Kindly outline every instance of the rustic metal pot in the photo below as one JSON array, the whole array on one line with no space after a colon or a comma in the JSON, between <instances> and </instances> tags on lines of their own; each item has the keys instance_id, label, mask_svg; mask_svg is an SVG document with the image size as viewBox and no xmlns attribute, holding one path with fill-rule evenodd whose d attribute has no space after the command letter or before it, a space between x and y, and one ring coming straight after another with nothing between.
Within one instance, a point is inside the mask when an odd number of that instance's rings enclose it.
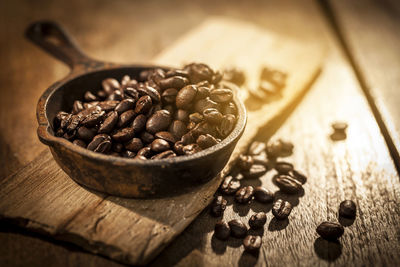
<instances>
[{"instance_id":1,"label":"rustic metal pot","mask_svg":"<svg viewBox=\"0 0 400 267\"><path fill-rule=\"evenodd\" d=\"M52 127L53 120L58 111L70 109L75 99L79 99L85 91L91 88L97 88L102 80L109 77L120 79L126 74L136 78L142 70L160 66L128 65L121 65L93 60L81 52L60 26L53 22L42 21L34 23L28 27L26 34L28 38L43 49L70 66L71 71L68 76L52 85L41 96L37 105L38 135L41 142L49 146L55 160L66 173L79 184L108 194L126 197L159 197L184 192L215 177L225 166L236 144L244 130L246 122L246 113L243 103L234 95L234 102L238 109L238 118L236 126L229 136L217 145L190 156L183 156L167 159L142 161L100 154L75 145L63 138L55 136ZM232 83L229 87L235 87Z\"/></svg>"}]
</instances>

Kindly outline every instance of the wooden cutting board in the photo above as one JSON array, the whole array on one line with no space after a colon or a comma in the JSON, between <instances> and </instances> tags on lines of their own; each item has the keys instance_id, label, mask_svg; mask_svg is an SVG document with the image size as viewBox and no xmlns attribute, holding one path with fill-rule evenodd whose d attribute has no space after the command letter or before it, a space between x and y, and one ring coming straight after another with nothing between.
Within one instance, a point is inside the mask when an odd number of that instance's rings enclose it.
<instances>
[{"instance_id":1,"label":"wooden cutting board","mask_svg":"<svg viewBox=\"0 0 400 267\"><path fill-rule=\"evenodd\" d=\"M264 127L295 104L308 89L319 73L323 55L321 47L308 44L302 44L242 22L220 18L212 18L195 28L154 59L155 63L179 66L183 63L194 61L204 62L218 69L235 66L245 70L248 79L247 86L256 87L261 66L266 65L288 73L287 85L281 98L268 102L257 102L249 100L248 94L244 89L241 93L248 109L248 125L228 164L219 176L189 193L168 198L143 200L114 197L86 189L73 182L57 165L47 149L32 162L16 173L3 180L0 186L0 218L20 225L34 231L76 244L91 252L103 255L123 263L143 265L147 263L153 258L175 237L184 230L209 203L220 182L223 175L227 173L238 155L246 150L249 144L260 128Z\"/></svg>"}]
</instances>

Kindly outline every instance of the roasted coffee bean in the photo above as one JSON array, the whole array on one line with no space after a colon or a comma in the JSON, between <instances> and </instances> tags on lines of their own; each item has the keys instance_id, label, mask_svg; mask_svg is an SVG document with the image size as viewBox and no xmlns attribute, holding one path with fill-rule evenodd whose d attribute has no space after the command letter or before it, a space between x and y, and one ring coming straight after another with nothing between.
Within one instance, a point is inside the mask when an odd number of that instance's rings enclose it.
<instances>
[{"instance_id":1,"label":"roasted coffee bean","mask_svg":"<svg viewBox=\"0 0 400 267\"><path fill-rule=\"evenodd\" d=\"M179 76L187 78L189 77L189 75L187 71L178 69L172 69L165 73L165 78L167 78L175 76Z\"/></svg>"},{"instance_id":2,"label":"roasted coffee bean","mask_svg":"<svg viewBox=\"0 0 400 267\"><path fill-rule=\"evenodd\" d=\"M124 94L127 99L131 99L135 101L139 99L139 92L134 88L131 87L127 87L123 89Z\"/></svg>"},{"instance_id":3,"label":"roasted coffee bean","mask_svg":"<svg viewBox=\"0 0 400 267\"><path fill-rule=\"evenodd\" d=\"M191 107L192 103L196 96L197 92L197 87L193 85L188 85L184 87L178 92L178 93L176 97L176 104L177 108L182 109L188 109Z\"/></svg>"},{"instance_id":4,"label":"roasted coffee bean","mask_svg":"<svg viewBox=\"0 0 400 267\"><path fill-rule=\"evenodd\" d=\"M352 219L356 217L356 209L357 211L356 204L351 200L346 200L342 202L341 201L339 208L339 216Z\"/></svg>"},{"instance_id":5,"label":"roasted coffee bean","mask_svg":"<svg viewBox=\"0 0 400 267\"><path fill-rule=\"evenodd\" d=\"M219 188L222 194L231 195L237 192L239 189L241 185L239 180L235 180L231 175L225 177Z\"/></svg>"},{"instance_id":6,"label":"roasted coffee bean","mask_svg":"<svg viewBox=\"0 0 400 267\"><path fill-rule=\"evenodd\" d=\"M170 149L170 146L168 142L162 139L155 139L151 144L151 150L156 153L164 152L165 151Z\"/></svg>"},{"instance_id":7,"label":"roasted coffee bean","mask_svg":"<svg viewBox=\"0 0 400 267\"><path fill-rule=\"evenodd\" d=\"M109 95L113 93L115 90L120 88L120 84L119 83L116 79L112 78L108 78L104 80L103 79L102 84L103 90Z\"/></svg>"},{"instance_id":8,"label":"roasted coffee bean","mask_svg":"<svg viewBox=\"0 0 400 267\"><path fill-rule=\"evenodd\" d=\"M162 94L162 98L163 102L170 104L171 104L175 103L177 94L178 94L178 90L174 88L169 88L165 90L164 90Z\"/></svg>"},{"instance_id":9,"label":"roasted coffee bean","mask_svg":"<svg viewBox=\"0 0 400 267\"><path fill-rule=\"evenodd\" d=\"M154 137L152 134L145 131L140 134L140 138L141 138L143 142L148 143L149 143L153 142L155 138Z\"/></svg>"},{"instance_id":10,"label":"roasted coffee bean","mask_svg":"<svg viewBox=\"0 0 400 267\"><path fill-rule=\"evenodd\" d=\"M221 196L216 196L211 204L210 209L211 207L210 211L213 216L218 217L222 216L227 204L227 200L225 199Z\"/></svg>"},{"instance_id":11,"label":"roasted coffee bean","mask_svg":"<svg viewBox=\"0 0 400 267\"><path fill-rule=\"evenodd\" d=\"M77 145L81 147L86 148L86 144L83 140L79 139L75 139L73 142L73 144Z\"/></svg>"},{"instance_id":12,"label":"roasted coffee bean","mask_svg":"<svg viewBox=\"0 0 400 267\"><path fill-rule=\"evenodd\" d=\"M244 238L243 243L244 249L249 253L258 253L260 248L262 244L262 239L260 236L256 235L249 235Z\"/></svg>"},{"instance_id":13,"label":"roasted coffee bean","mask_svg":"<svg viewBox=\"0 0 400 267\"><path fill-rule=\"evenodd\" d=\"M222 220L217 222L214 229L214 233L215 237L221 240L227 240L231 234L231 232L230 227L228 223Z\"/></svg>"},{"instance_id":14,"label":"roasted coffee bean","mask_svg":"<svg viewBox=\"0 0 400 267\"><path fill-rule=\"evenodd\" d=\"M251 186L247 186L240 188L235 194L235 200L239 203L244 204L249 202L253 197L254 192L254 188Z\"/></svg>"},{"instance_id":15,"label":"roasted coffee bean","mask_svg":"<svg viewBox=\"0 0 400 267\"><path fill-rule=\"evenodd\" d=\"M198 138L201 135L209 134L216 137L217 133L215 126L209 123L203 121L195 126L191 131L191 132L194 137L194 138Z\"/></svg>"},{"instance_id":16,"label":"roasted coffee bean","mask_svg":"<svg viewBox=\"0 0 400 267\"><path fill-rule=\"evenodd\" d=\"M268 157L273 159L279 157L281 153L282 149L282 145L281 142L277 141L273 141L275 142L268 143L266 150Z\"/></svg>"},{"instance_id":17,"label":"roasted coffee bean","mask_svg":"<svg viewBox=\"0 0 400 267\"><path fill-rule=\"evenodd\" d=\"M344 132L337 131L333 132L330 136L330 137L333 141L337 141L344 140L347 138L347 134Z\"/></svg>"},{"instance_id":18,"label":"roasted coffee bean","mask_svg":"<svg viewBox=\"0 0 400 267\"><path fill-rule=\"evenodd\" d=\"M161 153L155 155L150 158L152 159L162 159L176 157L176 155L173 150L169 150L165 151Z\"/></svg>"},{"instance_id":19,"label":"roasted coffee bean","mask_svg":"<svg viewBox=\"0 0 400 267\"><path fill-rule=\"evenodd\" d=\"M136 152L143 148L143 144L141 139L137 138L132 138L132 139L125 143L124 146L126 149L131 151Z\"/></svg>"},{"instance_id":20,"label":"roasted coffee bean","mask_svg":"<svg viewBox=\"0 0 400 267\"><path fill-rule=\"evenodd\" d=\"M180 155L184 155L183 149L184 145L181 141L179 141L175 143L173 149L176 153L176 154Z\"/></svg>"},{"instance_id":21,"label":"roasted coffee bean","mask_svg":"<svg viewBox=\"0 0 400 267\"><path fill-rule=\"evenodd\" d=\"M218 142L213 136L209 134L204 134L206 135L201 135L197 138L196 143L203 149L204 149L208 148L217 144Z\"/></svg>"},{"instance_id":22,"label":"roasted coffee bean","mask_svg":"<svg viewBox=\"0 0 400 267\"><path fill-rule=\"evenodd\" d=\"M187 124L186 128L190 131L196 127L197 125L195 122L191 121Z\"/></svg>"},{"instance_id":23,"label":"roasted coffee bean","mask_svg":"<svg viewBox=\"0 0 400 267\"><path fill-rule=\"evenodd\" d=\"M77 115L72 115L71 120L69 122L68 126L66 127L66 131L69 132L75 131L79 125L82 119L81 116Z\"/></svg>"},{"instance_id":24,"label":"roasted coffee bean","mask_svg":"<svg viewBox=\"0 0 400 267\"><path fill-rule=\"evenodd\" d=\"M231 114L226 114L228 115L224 115L220 125L219 124L218 131L221 136L221 137L225 137L230 134L230 133L233 129L236 123L236 118L235 116Z\"/></svg>"},{"instance_id":25,"label":"roasted coffee bean","mask_svg":"<svg viewBox=\"0 0 400 267\"><path fill-rule=\"evenodd\" d=\"M183 122L187 122L189 119L189 112L185 110L181 109L179 109L175 112L174 117L174 119L177 120L179 120Z\"/></svg>"},{"instance_id":26,"label":"roasted coffee bean","mask_svg":"<svg viewBox=\"0 0 400 267\"><path fill-rule=\"evenodd\" d=\"M94 152L102 153L106 153L110 150L112 145L111 141L104 141L100 143L94 150Z\"/></svg>"},{"instance_id":27,"label":"roasted coffee bean","mask_svg":"<svg viewBox=\"0 0 400 267\"><path fill-rule=\"evenodd\" d=\"M263 203L269 203L273 202L274 198L274 193L271 191L263 187L259 186L255 188L254 193L254 197L256 201Z\"/></svg>"},{"instance_id":28,"label":"roasted coffee bean","mask_svg":"<svg viewBox=\"0 0 400 267\"><path fill-rule=\"evenodd\" d=\"M141 97L140 97L137 102L135 108L135 113L138 114L144 114L148 112L151 109L152 105L152 101L150 96L146 95Z\"/></svg>"},{"instance_id":29,"label":"roasted coffee bean","mask_svg":"<svg viewBox=\"0 0 400 267\"><path fill-rule=\"evenodd\" d=\"M180 89L189 84L189 80L187 78L180 76L171 76L173 77L166 78L159 81L159 85L161 89L173 88Z\"/></svg>"},{"instance_id":30,"label":"roasted coffee bean","mask_svg":"<svg viewBox=\"0 0 400 267\"><path fill-rule=\"evenodd\" d=\"M189 115L189 120L194 123L196 124L202 122L204 117L199 113L196 112Z\"/></svg>"},{"instance_id":31,"label":"roasted coffee bean","mask_svg":"<svg viewBox=\"0 0 400 267\"><path fill-rule=\"evenodd\" d=\"M99 101L90 101L92 102L83 103L83 105L85 109L89 109L93 107L98 106L98 104L101 102ZM100 106L99 109L101 109Z\"/></svg>"},{"instance_id":32,"label":"roasted coffee bean","mask_svg":"<svg viewBox=\"0 0 400 267\"><path fill-rule=\"evenodd\" d=\"M210 96L211 88L204 86L199 86L201 87L197 87L197 93L195 99L196 101Z\"/></svg>"},{"instance_id":33,"label":"roasted coffee bean","mask_svg":"<svg viewBox=\"0 0 400 267\"><path fill-rule=\"evenodd\" d=\"M60 128L58 127L65 128L67 126L68 122L66 122L67 117L68 118L70 119L72 116L71 114L61 111L59 112L58 112L53 121L53 126L55 129ZM63 126L61 126L61 125L63 121Z\"/></svg>"},{"instance_id":34,"label":"roasted coffee bean","mask_svg":"<svg viewBox=\"0 0 400 267\"><path fill-rule=\"evenodd\" d=\"M250 168L249 170L242 170L241 172L246 179L255 179L259 178L264 175L267 171L266 167L262 165L257 164L253 164Z\"/></svg>"},{"instance_id":35,"label":"roasted coffee bean","mask_svg":"<svg viewBox=\"0 0 400 267\"><path fill-rule=\"evenodd\" d=\"M232 102L227 102L229 103L224 103L222 107L222 113L225 115L229 114L236 115L237 113L237 109L234 103Z\"/></svg>"},{"instance_id":36,"label":"roasted coffee bean","mask_svg":"<svg viewBox=\"0 0 400 267\"><path fill-rule=\"evenodd\" d=\"M130 76L128 75L124 75L121 80L121 86L123 87L127 85L131 80Z\"/></svg>"},{"instance_id":37,"label":"roasted coffee bean","mask_svg":"<svg viewBox=\"0 0 400 267\"><path fill-rule=\"evenodd\" d=\"M287 218L290 214L292 209L292 205L287 201L281 200L283 199L279 199L275 201L272 207L272 213L275 217L275 218L279 220L283 220Z\"/></svg>"},{"instance_id":38,"label":"roasted coffee bean","mask_svg":"<svg viewBox=\"0 0 400 267\"><path fill-rule=\"evenodd\" d=\"M119 103L119 101L113 100L109 100L100 102L99 103L98 105L103 111L108 112L115 109L115 108Z\"/></svg>"},{"instance_id":39,"label":"roasted coffee bean","mask_svg":"<svg viewBox=\"0 0 400 267\"><path fill-rule=\"evenodd\" d=\"M117 124L117 127L120 128L124 127L131 123L134 119L136 114L135 113L133 110L129 110L124 112L119 116Z\"/></svg>"},{"instance_id":40,"label":"roasted coffee bean","mask_svg":"<svg viewBox=\"0 0 400 267\"><path fill-rule=\"evenodd\" d=\"M93 127L100 123L103 118L105 114L105 112L103 111L99 112L96 112L89 114L86 118L85 117L81 123L83 126L88 127Z\"/></svg>"},{"instance_id":41,"label":"roasted coffee bean","mask_svg":"<svg viewBox=\"0 0 400 267\"><path fill-rule=\"evenodd\" d=\"M331 125L334 131L343 132L345 132L348 126L349 125L345 122L333 122L335 123L331 123L333 124Z\"/></svg>"},{"instance_id":42,"label":"roasted coffee bean","mask_svg":"<svg viewBox=\"0 0 400 267\"><path fill-rule=\"evenodd\" d=\"M186 155L191 155L196 153L202 150L201 149L197 144L188 144L190 145L185 145L182 149L183 153Z\"/></svg>"},{"instance_id":43,"label":"roasted coffee bean","mask_svg":"<svg viewBox=\"0 0 400 267\"><path fill-rule=\"evenodd\" d=\"M87 91L84 95L84 100L88 102L95 101L99 100L99 98L95 95L89 91Z\"/></svg>"},{"instance_id":44,"label":"roasted coffee bean","mask_svg":"<svg viewBox=\"0 0 400 267\"><path fill-rule=\"evenodd\" d=\"M118 113L115 111L113 111L108 114L107 114L106 118L100 126L98 132L99 133L109 133L113 130L116 125L118 121Z\"/></svg>"},{"instance_id":45,"label":"roasted coffee bean","mask_svg":"<svg viewBox=\"0 0 400 267\"><path fill-rule=\"evenodd\" d=\"M135 105L135 100L128 98L123 100L115 107L115 111L119 114L121 114L129 110L134 109Z\"/></svg>"},{"instance_id":46,"label":"roasted coffee bean","mask_svg":"<svg viewBox=\"0 0 400 267\"><path fill-rule=\"evenodd\" d=\"M338 223L333 222L329 222L325 221L327 222L322 222L317 228L316 230L319 235L323 238L329 240L335 240L339 238L343 235L344 231L344 230L343 226Z\"/></svg>"},{"instance_id":47,"label":"roasted coffee bean","mask_svg":"<svg viewBox=\"0 0 400 267\"><path fill-rule=\"evenodd\" d=\"M268 170L273 168L275 162L267 157L266 153L264 152L260 153L262 154L257 155L253 155L253 160L255 165L261 165L268 169Z\"/></svg>"},{"instance_id":48,"label":"roasted coffee bean","mask_svg":"<svg viewBox=\"0 0 400 267\"><path fill-rule=\"evenodd\" d=\"M74 101L73 105L72 114L76 114L80 112L84 109L83 103L81 101L77 100L75 101Z\"/></svg>"},{"instance_id":49,"label":"roasted coffee bean","mask_svg":"<svg viewBox=\"0 0 400 267\"><path fill-rule=\"evenodd\" d=\"M281 155L279 156L288 156L292 154L293 152L294 145L289 141L285 140L279 139L279 141L281 144Z\"/></svg>"},{"instance_id":50,"label":"roasted coffee bean","mask_svg":"<svg viewBox=\"0 0 400 267\"><path fill-rule=\"evenodd\" d=\"M175 120L170 124L169 128L169 132L173 135L178 139L181 139L183 135L185 135L187 132L188 131L186 127L185 123L179 120Z\"/></svg>"},{"instance_id":51,"label":"roasted coffee bean","mask_svg":"<svg viewBox=\"0 0 400 267\"><path fill-rule=\"evenodd\" d=\"M71 130L73 131L69 131L63 134L62 137L70 141L72 141L76 136L77 130Z\"/></svg>"},{"instance_id":52,"label":"roasted coffee bean","mask_svg":"<svg viewBox=\"0 0 400 267\"><path fill-rule=\"evenodd\" d=\"M99 92L98 90L96 94L97 96L100 100L104 100L107 96L106 92L103 90L99 90Z\"/></svg>"},{"instance_id":53,"label":"roasted coffee bean","mask_svg":"<svg viewBox=\"0 0 400 267\"><path fill-rule=\"evenodd\" d=\"M113 151L118 153L123 152L124 148L124 146L120 143L113 143L112 146L112 151Z\"/></svg>"},{"instance_id":54,"label":"roasted coffee bean","mask_svg":"<svg viewBox=\"0 0 400 267\"><path fill-rule=\"evenodd\" d=\"M111 139L109 135L105 134L98 134L100 135L96 135L90 143L88 144L87 149L94 151L95 151L97 147L98 147L100 143L107 141L111 141Z\"/></svg>"},{"instance_id":55,"label":"roasted coffee bean","mask_svg":"<svg viewBox=\"0 0 400 267\"><path fill-rule=\"evenodd\" d=\"M241 170L248 171L253 166L254 162L253 157L249 155L240 155L238 159L236 164L239 169Z\"/></svg>"},{"instance_id":56,"label":"roasted coffee bean","mask_svg":"<svg viewBox=\"0 0 400 267\"><path fill-rule=\"evenodd\" d=\"M244 238L247 234L247 228L245 224L241 221L237 219L235 219L230 221L229 220L228 224L231 230L231 234L233 237L240 238Z\"/></svg>"},{"instance_id":57,"label":"roasted coffee bean","mask_svg":"<svg viewBox=\"0 0 400 267\"><path fill-rule=\"evenodd\" d=\"M146 125L146 130L150 133L154 134L158 132L166 130L169 126L171 122L171 115L168 111L164 110L161 110L156 112L147 120Z\"/></svg>"},{"instance_id":58,"label":"roasted coffee bean","mask_svg":"<svg viewBox=\"0 0 400 267\"><path fill-rule=\"evenodd\" d=\"M147 119L145 115L141 114L140 114L136 116L132 124L132 127L135 133L138 133L143 131L144 129L145 131L146 123Z\"/></svg>"},{"instance_id":59,"label":"roasted coffee bean","mask_svg":"<svg viewBox=\"0 0 400 267\"><path fill-rule=\"evenodd\" d=\"M132 151L127 150L123 152L122 155L123 157L128 158L134 158L136 157L136 153Z\"/></svg>"},{"instance_id":60,"label":"roasted coffee bean","mask_svg":"<svg viewBox=\"0 0 400 267\"><path fill-rule=\"evenodd\" d=\"M293 164L287 162L283 162L284 161L280 162L276 162L274 167L276 171L280 174L289 174L294 169Z\"/></svg>"},{"instance_id":61,"label":"roasted coffee bean","mask_svg":"<svg viewBox=\"0 0 400 267\"><path fill-rule=\"evenodd\" d=\"M250 228L255 229L259 229L263 227L265 225L266 221L266 214L263 212L259 212L252 215L249 220L249 224Z\"/></svg>"},{"instance_id":62,"label":"roasted coffee bean","mask_svg":"<svg viewBox=\"0 0 400 267\"><path fill-rule=\"evenodd\" d=\"M210 99L218 103L228 102L232 99L233 95L232 91L229 89L215 89L210 92Z\"/></svg>"},{"instance_id":63,"label":"roasted coffee bean","mask_svg":"<svg viewBox=\"0 0 400 267\"><path fill-rule=\"evenodd\" d=\"M128 127L129 128L125 128L117 130L111 134L112 139L118 142L125 142L133 138L134 137L134 133L133 129Z\"/></svg>"},{"instance_id":64,"label":"roasted coffee bean","mask_svg":"<svg viewBox=\"0 0 400 267\"><path fill-rule=\"evenodd\" d=\"M88 142L90 142L96 134L96 130L94 129L92 129L82 126L78 128L77 132L77 136L78 138Z\"/></svg>"},{"instance_id":65,"label":"roasted coffee bean","mask_svg":"<svg viewBox=\"0 0 400 267\"><path fill-rule=\"evenodd\" d=\"M307 181L307 177L303 174L300 172L296 170L293 170L289 172L290 177L291 176L302 184L305 184Z\"/></svg>"},{"instance_id":66,"label":"roasted coffee bean","mask_svg":"<svg viewBox=\"0 0 400 267\"><path fill-rule=\"evenodd\" d=\"M121 101L123 98L121 91L117 90L115 90L112 94L107 97L107 100L110 100Z\"/></svg>"},{"instance_id":67,"label":"roasted coffee bean","mask_svg":"<svg viewBox=\"0 0 400 267\"><path fill-rule=\"evenodd\" d=\"M206 98L198 100L195 104L194 107L195 111L201 114L202 114L204 110L210 108L214 108L218 109L219 107L218 103L215 102L208 97L206 97Z\"/></svg>"},{"instance_id":68,"label":"roasted coffee bean","mask_svg":"<svg viewBox=\"0 0 400 267\"><path fill-rule=\"evenodd\" d=\"M173 144L177 141L174 135L169 132L166 131L162 131L155 134L156 139L157 138L162 139L169 142L169 143Z\"/></svg>"},{"instance_id":69,"label":"roasted coffee bean","mask_svg":"<svg viewBox=\"0 0 400 267\"><path fill-rule=\"evenodd\" d=\"M266 148L266 144L263 142L255 141L250 145L248 153L250 155L256 156L254 155L259 155L264 152Z\"/></svg>"},{"instance_id":70,"label":"roasted coffee bean","mask_svg":"<svg viewBox=\"0 0 400 267\"><path fill-rule=\"evenodd\" d=\"M145 147L144 147L137 152L137 156L142 156L146 158L149 158L152 154L151 148L147 146Z\"/></svg>"},{"instance_id":71,"label":"roasted coffee bean","mask_svg":"<svg viewBox=\"0 0 400 267\"><path fill-rule=\"evenodd\" d=\"M191 63L191 64L184 66L184 70L188 71L189 75L189 78L192 83L197 83L206 80L210 83L214 74L214 73L210 67L204 64L195 63Z\"/></svg>"},{"instance_id":72,"label":"roasted coffee bean","mask_svg":"<svg viewBox=\"0 0 400 267\"><path fill-rule=\"evenodd\" d=\"M206 121L210 123L216 124L220 123L223 117L223 116L217 109L213 108L208 108L203 111L203 115L205 120Z\"/></svg>"},{"instance_id":73,"label":"roasted coffee bean","mask_svg":"<svg viewBox=\"0 0 400 267\"><path fill-rule=\"evenodd\" d=\"M288 175L283 174L281 175L277 175L274 179L275 184L277 185L282 192L289 194L295 194L299 193L302 189L302 185L299 181Z\"/></svg>"},{"instance_id":74,"label":"roasted coffee bean","mask_svg":"<svg viewBox=\"0 0 400 267\"><path fill-rule=\"evenodd\" d=\"M144 86L142 87L138 87L137 90L138 91L140 96L142 96L147 95L151 97L152 103L158 103L161 101L161 97L158 91L154 88L150 86Z\"/></svg>"}]
</instances>

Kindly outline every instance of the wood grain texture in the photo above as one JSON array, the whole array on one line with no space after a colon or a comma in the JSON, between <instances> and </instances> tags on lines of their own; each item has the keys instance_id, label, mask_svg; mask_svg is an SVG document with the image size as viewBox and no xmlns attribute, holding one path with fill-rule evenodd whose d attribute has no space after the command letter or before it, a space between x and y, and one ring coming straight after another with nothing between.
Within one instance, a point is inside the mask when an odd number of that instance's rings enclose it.
<instances>
[{"instance_id":1,"label":"wood grain texture","mask_svg":"<svg viewBox=\"0 0 400 267\"><path fill-rule=\"evenodd\" d=\"M92 192L76 184L58 168L49 151L44 151L32 162L20 171L4 180L0 186L0 217L19 223L23 227L52 236L57 239L74 243L89 251L103 255L124 263L135 264L145 264L156 255L200 213L209 203L220 182L222 176L227 173L238 155L244 152L261 127L266 125L282 113L302 96L318 73L323 51L317 48L310 49L291 41L260 30L256 27L234 21L219 19L211 19L195 29L156 59L157 63L175 62L179 64L184 60L200 60L206 62L210 61L214 67L220 67L224 64L233 64L225 61L228 58L256 73L264 64L281 69L290 75L282 97L270 103L266 103L255 109L249 101L248 125L232 156L230 161L219 177L196 189L192 192L169 198L145 200L126 199L107 196L96 192ZM244 41L229 45L231 49L226 51L224 41L230 42L237 34L243 36ZM244 45L252 50L254 55L243 54ZM213 43L214 37L223 35L223 41ZM249 82L254 82L255 77L249 76Z\"/></svg>"}]
</instances>

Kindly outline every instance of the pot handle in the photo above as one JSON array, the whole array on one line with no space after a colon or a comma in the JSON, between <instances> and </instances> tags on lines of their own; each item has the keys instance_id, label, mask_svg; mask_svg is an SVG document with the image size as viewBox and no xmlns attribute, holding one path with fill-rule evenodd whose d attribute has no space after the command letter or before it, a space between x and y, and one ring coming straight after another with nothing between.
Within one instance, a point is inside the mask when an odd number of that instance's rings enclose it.
<instances>
[{"instance_id":1,"label":"pot handle","mask_svg":"<svg viewBox=\"0 0 400 267\"><path fill-rule=\"evenodd\" d=\"M52 21L38 21L31 24L27 29L25 33L26 37L44 50L65 63L73 70L80 66L97 65L102 65L99 61L91 59L80 50L73 40L60 25ZM89 64L94 63L96 64Z\"/></svg>"}]
</instances>

